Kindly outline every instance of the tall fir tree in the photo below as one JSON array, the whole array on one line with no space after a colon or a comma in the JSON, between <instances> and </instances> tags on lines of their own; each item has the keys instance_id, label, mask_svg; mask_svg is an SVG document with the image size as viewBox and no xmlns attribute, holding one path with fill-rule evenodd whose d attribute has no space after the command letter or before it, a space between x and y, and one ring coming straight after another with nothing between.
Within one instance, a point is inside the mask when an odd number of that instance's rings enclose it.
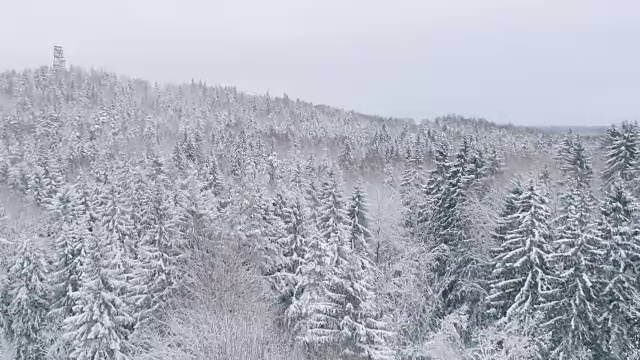
<instances>
[{"instance_id":1,"label":"tall fir tree","mask_svg":"<svg viewBox=\"0 0 640 360\"><path fill-rule=\"evenodd\" d=\"M127 341L134 327L134 320L131 315L133 311L129 299L130 293L126 275L123 270L122 259L125 255L118 238L114 237L111 226L106 222L87 242L87 258L83 263L81 269L81 286L76 292L72 293L74 300L73 315L68 317L64 321L64 338L70 342L72 350L69 357L76 360L119 359L124 360L129 359L130 350Z\"/></svg>"},{"instance_id":2,"label":"tall fir tree","mask_svg":"<svg viewBox=\"0 0 640 360\"><path fill-rule=\"evenodd\" d=\"M81 194L69 187L64 187L51 204L55 229L52 234L55 240L55 250L56 257L53 264L52 278L54 295L53 310L64 318L73 312L74 299L70 295L79 290L82 262L86 257L85 243L90 236L89 214L83 208Z\"/></svg>"},{"instance_id":3,"label":"tall fir tree","mask_svg":"<svg viewBox=\"0 0 640 360\"><path fill-rule=\"evenodd\" d=\"M590 186L591 180L593 173L592 163L591 159L586 152L582 139L577 135L570 143L570 147L566 151L562 152L562 156L560 159L560 166L566 178L565 182L574 184L580 187L586 187Z\"/></svg>"},{"instance_id":4,"label":"tall fir tree","mask_svg":"<svg viewBox=\"0 0 640 360\"><path fill-rule=\"evenodd\" d=\"M361 182L358 182L354 188L350 201L347 214L350 224L350 246L353 251L363 255L364 256L371 256L370 244L371 246L372 235L369 229L368 208L364 190Z\"/></svg>"},{"instance_id":5,"label":"tall fir tree","mask_svg":"<svg viewBox=\"0 0 640 360\"><path fill-rule=\"evenodd\" d=\"M552 285L558 290L554 298L555 305L547 310L546 322L543 326L552 330L551 358L563 360L574 359L574 354L597 352L596 346L598 338L599 322L598 294L596 290L597 278L597 270L600 265L602 252L597 247L592 219L593 202L591 193L579 179L575 179L566 193L562 194L559 223L554 244L554 252L550 258L553 265L557 266L558 274Z\"/></svg>"},{"instance_id":6,"label":"tall fir tree","mask_svg":"<svg viewBox=\"0 0 640 360\"><path fill-rule=\"evenodd\" d=\"M8 270L2 289L2 302L0 312L2 319L4 335L8 341L15 349L14 360L33 360L42 359L47 349L42 334L48 320L47 315L50 309L51 293L47 277L48 273L47 265L44 256L32 239L22 239L20 247L14 258L14 262Z\"/></svg>"},{"instance_id":7,"label":"tall fir tree","mask_svg":"<svg viewBox=\"0 0 640 360\"><path fill-rule=\"evenodd\" d=\"M180 280L180 275L179 271L183 254L178 243L177 232L174 226L173 215L168 196L161 183L155 183L153 187L147 215L148 221L147 230L142 234L138 254L138 266L133 270L131 283L132 287L131 291L136 308L136 320L143 321L152 316L161 317L162 311L176 290Z\"/></svg>"},{"instance_id":8,"label":"tall fir tree","mask_svg":"<svg viewBox=\"0 0 640 360\"><path fill-rule=\"evenodd\" d=\"M624 121L618 129L615 125L608 129L605 135L604 144L606 150L605 159L605 168L602 173L602 177L607 185L611 184L618 179L625 181L631 180L634 176L637 170L639 153L638 144L639 142L637 124Z\"/></svg>"},{"instance_id":9,"label":"tall fir tree","mask_svg":"<svg viewBox=\"0 0 640 360\"><path fill-rule=\"evenodd\" d=\"M498 233L505 234L498 237L503 241L493 251L494 267L491 277L491 291L487 298L490 313L499 319L510 320L532 319L552 300L553 290L549 281L553 271L547 261L551 250L552 232L550 226L550 215L547 206L547 200L541 192L540 187L530 180L515 201L508 198L505 208L505 217L501 219ZM517 190L511 192L512 196L517 194ZM512 214L511 207L516 209Z\"/></svg>"},{"instance_id":10,"label":"tall fir tree","mask_svg":"<svg viewBox=\"0 0 640 360\"><path fill-rule=\"evenodd\" d=\"M636 201L623 185L614 183L603 199L600 210L600 217L596 229L596 245L599 250L604 253L598 271L598 280L596 284L601 326L601 346L612 359L624 359L637 350L638 329L637 325L640 318L640 294L637 287L638 271L640 263L640 228L638 220L638 209Z\"/></svg>"}]
</instances>

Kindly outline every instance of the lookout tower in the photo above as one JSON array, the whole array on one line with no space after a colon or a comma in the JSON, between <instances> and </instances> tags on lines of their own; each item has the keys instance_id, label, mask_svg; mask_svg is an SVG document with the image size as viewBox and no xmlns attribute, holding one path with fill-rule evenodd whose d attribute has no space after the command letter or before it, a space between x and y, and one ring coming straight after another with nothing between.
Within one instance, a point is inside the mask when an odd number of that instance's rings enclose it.
<instances>
[{"instance_id":1,"label":"lookout tower","mask_svg":"<svg viewBox=\"0 0 640 360\"><path fill-rule=\"evenodd\" d=\"M57 72L58 70L62 69L66 69L66 62L64 57L63 48L60 46L54 46L54 53L53 70Z\"/></svg>"}]
</instances>

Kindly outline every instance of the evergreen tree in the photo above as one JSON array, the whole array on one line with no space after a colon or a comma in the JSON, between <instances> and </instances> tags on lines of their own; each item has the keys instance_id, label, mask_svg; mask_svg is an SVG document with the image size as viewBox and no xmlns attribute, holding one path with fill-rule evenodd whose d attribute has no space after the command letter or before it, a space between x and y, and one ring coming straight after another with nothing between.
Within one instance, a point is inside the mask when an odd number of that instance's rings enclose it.
<instances>
[{"instance_id":1,"label":"evergreen tree","mask_svg":"<svg viewBox=\"0 0 640 360\"><path fill-rule=\"evenodd\" d=\"M555 158L558 162L563 163L566 159L571 157L573 152L574 144L576 139L576 135L570 129L563 137L560 144L557 147Z\"/></svg>"},{"instance_id":2,"label":"evergreen tree","mask_svg":"<svg viewBox=\"0 0 640 360\"><path fill-rule=\"evenodd\" d=\"M451 166L449 159L448 148L446 143L441 143L435 153L435 168L430 172L423 190L424 194L424 202L417 207L417 229L421 240L425 243L430 242L429 235L438 230L430 230L431 225L434 221L434 215L437 197L446 185L447 179Z\"/></svg>"},{"instance_id":3,"label":"evergreen tree","mask_svg":"<svg viewBox=\"0 0 640 360\"><path fill-rule=\"evenodd\" d=\"M73 312L74 299L70 295L79 290L82 262L86 258L85 241L90 237L89 226L89 215L83 212L82 205L78 202L79 196L69 188L63 188L51 205L55 220L55 229L53 233L55 240L56 258L53 266L54 300L53 309L64 318Z\"/></svg>"},{"instance_id":4,"label":"evergreen tree","mask_svg":"<svg viewBox=\"0 0 640 360\"><path fill-rule=\"evenodd\" d=\"M309 232L309 225L306 218L302 200L296 197L289 207L284 210L286 241L285 240L286 248L284 255L286 260L284 270L279 275L287 278L286 282L288 285L286 289L286 304L290 305L295 294L295 289L301 281L300 277L302 267L304 263L306 255Z\"/></svg>"},{"instance_id":5,"label":"evergreen tree","mask_svg":"<svg viewBox=\"0 0 640 360\"><path fill-rule=\"evenodd\" d=\"M599 269L599 280L597 284L602 331L601 346L613 359L624 359L637 349L637 338L638 334L637 325L640 318L640 294L637 287L638 269L640 262L640 245L639 240L640 230L638 223L637 205L634 198L626 191L622 185L614 183L603 199L600 211L600 219L597 225L596 236L596 247L604 253Z\"/></svg>"},{"instance_id":6,"label":"evergreen tree","mask_svg":"<svg viewBox=\"0 0 640 360\"><path fill-rule=\"evenodd\" d=\"M592 167L592 162L587 154L582 141L578 135L570 143L570 147L565 151L562 152L562 157L560 158L561 164L561 169L568 179L568 182L572 182L581 187L589 186L593 172Z\"/></svg>"},{"instance_id":7,"label":"evergreen tree","mask_svg":"<svg viewBox=\"0 0 640 360\"><path fill-rule=\"evenodd\" d=\"M220 169L218 162L216 159L215 154L213 154L208 158L207 167L207 172L205 178L203 182L204 184L203 191L211 191L215 197L220 197L224 190L223 176Z\"/></svg>"},{"instance_id":8,"label":"evergreen tree","mask_svg":"<svg viewBox=\"0 0 640 360\"><path fill-rule=\"evenodd\" d=\"M211 206L207 203L193 174L179 180L178 189L173 193L172 201L174 210L173 219L176 232L177 230L178 242L180 245L192 250L198 249L208 251L209 242L211 238L211 230L210 221L216 216L211 211Z\"/></svg>"},{"instance_id":9,"label":"evergreen tree","mask_svg":"<svg viewBox=\"0 0 640 360\"><path fill-rule=\"evenodd\" d=\"M468 173L468 166L470 158L470 146L465 138L456 156L454 162L450 164L443 185L435 193L430 196L430 201L432 202L431 229L432 239L437 241L437 245L441 244L451 248L456 248L466 237L462 216L461 208L465 195L464 180Z\"/></svg>"},{"instance_id":10,"label":"evergreen tree","mask_svg":"<svg viewBox=\"0 0 640 360\"><path fill-rule=\"evenodd\" d=\"M322 237L326 239L331 247L335 247L343 240L347 233L348 225L344 199L343 198L343 187L341 175L336 169L330 168L322 181L321 188L319 215L317 219L317 227Z\"/></svg>"},{"instance_id":11,"label":"evergreen tree","mask_svg":"<svg viewBox=\"0 0 640 360\"><path fill-rule=\"evenodd\" d=\"M149 222L148 229L142 237L138 260L139 264L132 275L132 291L136 306L138 320L143 320L149 316L154 315L158 316L179 283L179 262L182 255L177 243L177 235L174 225L171 208L166 194L160 183L155 183L149 206Z\"/></svg>"},{"instance_id":12,"label":"evergreen tree","mask_svg":"<svg viewBox=\"0 0 640 360\"><path fill-rule=\"evenodd\" d=\"M404 225L411 237L416 236L419 230L421 218L421 190L424 185L423 171L422 166L423 163L422 152L410 150L408 156L405 157L404 168L400 183L400 191L402 199L402 203L404 212Z\"/></svg>"},{"instance_id":13,"label":"evergreen tree","mask_svg":"<svg viewBox=\"0 0 640 360\"><path fill-rule=\"evenodd\" d=\"M605 169L603 170L602 177L606 184L610 184L619 178L625 181L631 180L633 177L638 165L638 132L637 125L625 121L620 127L612 126L607 132L604 139L606 149L605 162Z\"/></svg>"},{"instance_id":14,"label":"evergreen tree","mask_svg":"<svg viewBox=\"0 0 640 360\"><path fill-rule=\"evenodd\" d=\"M290 209L283 198L282 194L277 194L275 200L268 200L262 207L260 217L260 237L264 243L262 251L263 253L263 272L268 278L272 288L281 303L286 304L288 303L291 291L295 284L295 279L293 279L290 272L290 263L291 249L287 232L287 223L291 221L288 216Z\"/></svg>"},{"instance_id":15,"label":"evergreen tree","mask_svg":"<svg viewBox=\"0 0 640 360\"><path fill-rule=\"evenodd\" d=\"M555 301L555 305L547 310L547 322L543 325L552 329L552 348L551 357L555 359L573 359L574 354L592 351L595 347L599 328L598 319L598 310L596 286L597 280L597 274L596 270L600 264L601 253L596 246L591 218L591 211L593 207L592 196L589 191L582 186L574 183L569 190L561 196L560 226L557 232L554 247L555 251L550 258L552 263L558 266L558 275L553 285L557 290Z\"/></svg>"},{"instance_id":16,"label":"evergreen tree","mask_svg":"<svg viewBox=\"0 0 640 360\"><path fill-rule=\"evenodd\" d=\"M370 243L372 236L371 232L369 230L369 220L367 216L367 210L368 210L364 191L360 182L354 187L354 188L347 214L350 222L350 246L353 251L364 256L370 256Z\"/></svg>"},{"instance_id":17,"label":"evergreen tree","mask_svg":"<svg viewBox=\"0 0 640 360\"><path fill-rule=\"evenodd\" d=\"M340 357L359 359L393 359L393 353L386 344L386 338L390 335L385 322L379 319L374 299L373 285L375 269L366 253L358 254L358 248L352 248L347 223L358 224L358 217L365 218L364 207L350 213L355 217L349 220L342 197L340 180L335 170L329 169L328 175L323 182L323 190L322 205L318 223L321 237L312 237L306 263L301 269L307 284L300 300L295 306L302 309L303 317L298 324L301 339L313 353L328 352ZM361 234L370 233L362 224L352 228ZM321 266L309 268L314 263Z\"/></svg>"},{"instance_id":18,"label":"evergreen tree","mask_svg":"<svg viewBox=\"0 0 640 360\"><path fill-rule=\"evenodd\" d=\"M43 359L46 347L41 335L42 331L46 325L50 302L50 290L47 280L47 265L43 255L30 240L23 240L17 253L13 264L8 270L2 291L2 306L0 310L2 317L4 334L8 341L15 349L15 360L30 360Z\"/></svg>"},{"instance_id":19,"label":"evergreen tree","mask_svg":"<svg viewBox=\"0 0 640 360\"><path fill-rule=\"evenodd\" d=\"M308 220L315 224L320 206L320 201L321 191L317 176L317 165L314 157L310 156L305 164L303 172L303 182L304 186L303 191L303 197L305 201L305 206Z\"/></svg>"},{"instance_id":20,"label":"evergreen tree","mask_svg":"<svg viewBox=\"0 0 640 360\"><path fill-rule=\"evenodd\" d=\"M127 340L132 331L134 322L131 316L131 308L127 301L128 291L127 279L123 270L122 257L125 256L118 239L113 236L112 229L109 223L105 223L87 242L87 259L83 263L81 269L81 287L72 294L75 304L73 308L74 315L67 317L64 321L64 338L71 343L70 358L80 360L113 359L125 360L130 358Z\"/></svg>"},{"instance_id":21,"label":"evergreen tree","mask_svg":"<svg viewBox=\"0 0 640 360\"><path fill-rule=\"evenodd\" d=\"M549 280L552 275L548 260L552 238L547 200L541 193L539 187L531 180L522 190L522 194L514 201L508 198L505 208L505 214L512 212L511 206L518 210L514 213L510 214L501 219L497 233L503 241L493 252L494 264L490 293L487 299L490 313L500 319L510 320L515 319L530 319L536 317L536 312L542 310L544 306L549 304L553 291L550 285ZM517 195L517 190L510 192Z\"/></svg>"},{"instance_id":22,"label":"evergreen tree","mask_svg":"<svg viewBox=\"0 0 640 360\"><path fill-rule=\"evenodd\" d=\"M118 248L122 251L118 262L124 272L130 276L132 271L136 266L136 261L138 250L138 244L133 221L131 217L130 209L126 207L125 202L114 185L109 184L96 200L94 208L99 219L97 224L98 228L101 232L100 235L106 237L104 241Z\"/></svg>"}]
</instances>

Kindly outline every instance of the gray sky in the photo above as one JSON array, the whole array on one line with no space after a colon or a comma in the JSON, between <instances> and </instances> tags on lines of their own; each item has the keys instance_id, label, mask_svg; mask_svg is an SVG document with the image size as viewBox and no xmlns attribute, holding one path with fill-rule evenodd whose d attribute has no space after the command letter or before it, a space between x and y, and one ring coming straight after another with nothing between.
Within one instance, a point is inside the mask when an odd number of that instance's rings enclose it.
<instances>
[{"instance_id":1,"label":"gray sky","mask_svg":"<svg viewBox=\"0 0 640 360\"><path fill-rule=\"evenodd\" d=\"M285 91L291 97L386 116L430 117L450 113L482 117L499 122L542 125L596 125L626 120L640 120L640 2L636 0L447 0L139 0L0 0L0 69L36 67L51 62L53 44L63 45L68 63L89 67L102 67L115 72L161 82L181 82L199 78L211 84L236 85L240 90L281 95Z\"/></svg>"}]
</instances>

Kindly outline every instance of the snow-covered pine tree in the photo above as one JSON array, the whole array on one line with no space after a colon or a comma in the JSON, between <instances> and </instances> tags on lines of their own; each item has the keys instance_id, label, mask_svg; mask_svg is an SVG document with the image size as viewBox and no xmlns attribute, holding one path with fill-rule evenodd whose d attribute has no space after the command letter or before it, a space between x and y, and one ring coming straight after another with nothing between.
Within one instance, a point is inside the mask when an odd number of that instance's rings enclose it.
<instances>
[{"instance_id":1,"label":"snow-covered pine tree","mask_svg":"<svg viewBox=\"0 0 640 360\"><path fill-rule=\"evenodd\" d=\"M491 277L491 290L487 300L490 313L502 320L512 320L529 319L535 317L537 312L550 302L553 292L549 279L553 275L547 260L551 251L552 232L550 228L549 210L547 208L547 200L541 192L539 185L530 180L528 184L522 189L522 193L514 201L508 197L504 212L506 216L501 219L498 228L498 239L503 240L493 252L494 268ZM511 192L512 196L516 196L520 189L514 188Z\"/></svg>"},{"instance_id":2,"label":"snow-covered pine tree","mask_svg":"<svg viewBox=\"0 0 640 360\"><path fill-rule=\"evenodd\" d=\"M48 273L46 259L32 239L21 239L18 251L15 255L13 265L7 270L7 276L4 280L2 291L2 299L0 311L4 334L9 343L15 348L15 354L13 358L17 360L33 360L42 359L46 350L46 345L41 336L41 332L45 328L51 300L51 291L47 279Z\"/></svg>"},{"instance_id":3,"label":"snow-covered pine tree","mask_svg":"<svg viewBox=\"0 0 640 360\"><path fill-rule=\"evenodd\" d=\"M50 186L49 180L46 176L46 171L42 166L36 165L32 173L29 177L28 187L29 193L37 205L45 206L48 199L49 194L47 190Z\"/></svg>"},{"instance_id":4,"label":"snow-covered pine tree","mask_svg":"<svg viewBox=\"0 0 640 360\"><path fill-rule=\"evenodd\" d=\"M322 352L338 345L340 341L340 305L329 295L335 283L339 282L336 272L337 268L344 269L347 246L346 245L348 235L347 216L343 199L341 180L335 168L330 167L322 182L322 191L319 210L316 224L317 232L311 236L307 253L306 263L302 270L304 290L300 299L295 305L295 311L291 311L300 319L297 326L300 339L311 352Z\"/></svg>"},{"instance_id":5,"label":"snow-covered pine tree","mask_svg":"<svg viewBox=\"0 0 640 360\"><path fill-rule=\"evenodd\" d=\"M338 274L345 278L336 287L345 298L335 297L342 300L346 314L340 324L342 338L341 342L346 356L365 359L394 359L389 343L393 334L390 330L388 324L381 318L375 295L375 282L378 278L377 268L371 260L370 242L372 235L368 227L368 218L365 194L361 184L357 182L351 198L347 214L349 223L351 224L347 243L343 245L350 249L343 249L348 256L349 265Z\"/></svg>"},{"instance_id":6,"label":"snow-covered pine tree","mask_svg":"<svg viewBox=\"0 0 640 360\"><path fill-rule=\"evenodd\" d=\"M502 209L499 215L498 221L492 236L496 246L492 251L492 256L494 257L498 255L500 251L500 246L507 241L507 236L509 233L517 228L517 219L514 215L520 213L519 202L518 202L524 191L524 186L519 178L515 178L509 185L503 201Z\"/></svg>"},{"instance_id":7,"label":"snow-covered pine tree","mask_svg":"<svg viewBox=\"0 0 640 360\"><path fill-rule=\"evenodd\" d=\"M432 211L430 224L432 237L431 241L435 241L435 246L444 245L452 249L457 248L461 241L465 239L466 235L464 229L461 208L466 194L464 180L467 175L471 151L469 142L465 138L453 161L449 166L443 183L439 190L428 197L431 204Z\"/></svg>"},{"instance_id":8,"label":"snow-covered pine tree","mask_svg":"<svg viewBox=\"0 0 640 360\"><path fill-rule=\"evenodd\" d=\"M323 329L331 330L327 323L329 319L325 314L331 308L331 304L327 302L326 291L328 280L331 276L331 267L333 254L326 240L316 231L311 231L308 240L304 260L300 269L299 281L296 285L291 305L285 312L288 324L295 334L297 339L308 352L319 353L330 343L326 336L321 336Z\"/></svg>"},{"instance_id":9,"label":"snow-covered pine tree","mask_svg":"<svg viewBox=\"0 0 640 360\"><path fill-rule=\"evenodd\" d=\"M574 145L576 138L576 133L575 135L571 129L562 137L560 144L557 147L556 152L554 157L558 162L562 164L567 158L571 157L573 151Z\"/></svg>"},{"instance_id":10,"label":"snow-covered pine tree","mask_svg":"<svg viewBox=\"0 0 640 360\"><path fill-rule=\"evenodd\" d=\"M147 215L148 225L146 230L141 239L138 254L138 265L133 271L131 282L132 286L131 290L136 308L136 321L143 321L152 316L160 316L163 308L170 299L180 282L180 276L179 272L182 253L177 243L177 233L174 227L173 215L168 196L161 183L155 183L152 188Z\"/></svg>"},{"instance_id":11,"label":"snow-covered pine tree","mask_svg":"<svg viewBox=\"0 0 640 360\"><path fill-rule=\"evenodd\" d=\"M353 152L354 152L352 144L352 140L347 138L343 143L342 149L338 157L338 163L344 171L348 171L352 169L355 165L355 161Z\"/></svg>"},{"instance_id":12,"label":"snow-covered pine tree","mask_svg":"<svg viewBox=\"0 0 640 360\"><path fill-rule=\"evenodd\" d=\"M210 221L216 216L211 211L211 206L206 201L195 176L192 172L185 177L178 180L179 184L172 197L172 201L174 210L173 219L177 233L179 246L184 246L188 249L193 250L199 249L205 251L209 251L211 235L212 230L210 226Z\"/></svg>"},{"instance_id":13,"label":"snow-covered pine tree","mask_svg":"<svg viewBox=\"0 0 640 360\"><path fill-rule=\"evenodd\" d=\"M614 359L625 359L633 352L638 350L637 344L638 330L637 324L640 318L640 293L637 286L638 272L640 265L640 229L638 215L638 206L635 200L621 183L613 183L602 201L600 211L600 218L597 224L595 240L597 249L605 254L598 265L597 296L601 319L600 347Z\"/></svg>"},{"instance_id":14,"label":"snow-covered pine tree","mask_svg":"<svg viewBox=\"0 0 640 360\"><path fill-rule=\"evenodd\" d=\"M605 136L604 143L606 149L605 162L605 168L602 173L602 177L606 184L610 184L618 179L625 181L631 180L637 170L639 153L638 144L639 142L637 125L635 123L623 122L619 128L614 125L608 129Z\"/></svg>"},{"instance_id":15,"label":"snow-covered pine tree","mask_svg":"<svg viewBox=\"0 0 640 360\"><path fill-rule=\"evenodd\" d=\"M82 262L86 258L85 243L90 236L89 227L89 214L85 212L82 206L79 202L80 198L74 189L69 186L64 186L54 199L50 207L54 218L54 229L52 234L55 239L55 249L56 257L52 269L52 277L54 296L54 301L52 307L52 311L63 318L73 313L74 300L70 295L79 290Z\"/></svg>"},{"instance_id":16,"label":"snow-covered pine tree","mask_svg":"<svg viewBox=\"0 0 640 360\"><path fill-rule=\"evenodd\" d=\"M304 181L304 193L305 207L307 210L307 217L311 222L315 224L320 206L320 202L321 190L317 175L317 164L314 157L310 155L305 165L303 175Z\"/></svg>"},{"instance_id":17,"label":"snow-covered pine tree","mask_svg":"<svg viewBox=\"0 0 640 360\"><path fill-rule=\"evenodd\" d=\"M404 160L404 169L400 183L400 190L402 202L404 209L404 225L411 238L418 235L419 231L421 210L422 188L425 184L423 169L423 162L422 151L418 151L409 147L409 152Z\"/></svg>"},{"instance_id":18,"label":"snow-covered pine tree","mask_svg":"<svg viewBox=\"0 0 640 360\"><path fill-rule=\"evenodd\" d=\"M134 326L134 320L131 315L132 310L127 298L129 294L126 275L123 270L122 259L125 254L117 238L112 235L111 226L107 223L87 240L87 259L83 263L81 269L81 285L77 292L72 293L75 303L73 310L74 315L67 317L64 321L64 337L71 345L70 358L77 360L116 359L124 360L129 359L128 338Z\"/></svg>"},{"instance_id":19,"label":"snow-covered pine tree","mask_svg":"<svg viewBox=\"0 0 640 360\"><path fill-rule=\"evenodd\" d=\"M362 256L371 257L371 252L370 248L372 235L369 230L368 205L366 201L364 189L360 180L354 188L350 201L347 214L350 224L350 246L353 252L354 251Z\"/></svg>"},{"instance_id":20,"label":"snow-covered pine tree","mask_svg":"<svg viewBox=\"0 0 640 360\"><path fill-rule=\"evenodd\" d=\"M294 303L289 313L298 316L297 328L300 339L311 353L355 359L393 359L393 354L386 342L390 333L385 322L380 320L376 307L373 289L375 267L365 254L366 249L351 248L349 223L357 223L357 219L349 219L342 196L342 187L340 175L335 168L329 167L327 176L323 180L320 216L317 223L318 233L311 235L304 264L301 268L301 282L297 287L305 286L301 296ZM366 218L366 213L358 214L365 209L360 207L358 211L351 211L352 215ZM362 224L355 229L361 233L370 233L367 229L363 232Z\"/></svg>"},{"instance_id":21,"label":"snow-covered pine tree","mask_svg":"<svg viewBox=\"0 0 640 360\"><path fill-rule=\"evenodd\" d=\"M148 215L150 206L149 202L151 195L150 185L147 180L142 168L142 163L134 167L124 176L119 176L118 179L127 184L121 184L120 189L122 193L126 208L129 209L132 225L132 235L137 240L142 238L152 222Z\"/></svg>"},{"instance_id":22,"label":"snow-covered pine tree","mask_svg":"<svg viewBox=\"0 0 640 360\"><path fill-rule=\"evenodd\" d=\"M216 197L220 197L224 190L224 186L223 175L219 166L219 164L215 154L211 153L207 159L206 165L206 172L205 177L203 180L203 191L209 191Z\"/></svg>"},{"instance_id":23,"label":"snow-covered pine tree","mask_svg":"<svg viewBox=\"0 0 640 360\"><path fill-rule=\"evenodd\" d=\"M129 275L136 266L137 248L139 245L130 211L121 195L120 190L116 188L115 184L107 184L95 202L95 211L99 219L97 226L100 231L100 235L106 237L105 242L112 243L122 251L119 258L119 265L123 271Z\"/></svg>"},{"instance_id":24,"label":"snow-covered pine tree","mask_svg":"<svg viewBox=\"0 0 640 360\"><path fill-rule=\"evenodd\" d=\"M297 197L290 201L290 206L284 209L284 217L286 240L285 238L286 250L284 253L285 259L285 267L277 276L287 277L286 286L283 298L287 307L291 305L293 301L293 297L296 296L295 290L301 282L301 271L305 261L309 234L309 224L305 216L305 211L302 199Z\"/></svg>"},{"instance_id":25,"label":"snow-covered pine tree","mask_svg":"<svg viewBox=\"0 0 640 360\"><path fill-rule=\"evenodd\" d=\"M485 157L484 152L479 148L476 147L472 148L464 174L462 182L462 186L466 191L483 195L487 193L487 187L489 184L487 180L491 177L490 168L490 164Z\"/></svg>"},{"instance_id":26,"label":"snow-covered pine tree","mask_svg":"<svg viewBox=\"0 0 640 360\"><path fill-rule=\"evenodd\" d=\"M263 275L267 277L273 291L280 303L286 307L292 290L295 286L295 282L288 270L290 265L290 253L291 249L287 232L287 225L290 221L289 217L290 212L289 205L281 193L277 193L274 199L269 199L265 201L261 208L259 238L263 259L262 263L263 269Z\"/></svg>"},{"instance_id":27,"label":"snow-covered pine tree","mask_svg":"<svg viewBox=\"0 0 640 360\"><path fill-rule=\"evenodd\" d=\"M435 201L436 196L443 190L446 185L447 177L450 170L451 164L449 160L448 146L445 142L441 142L435 152L435 168L429 174L426 182L422 190L424 194L423 203L419 204L416 209L417 213L416 234L422 242L427 243L430 241L429 236L432 230L430 225L433 221ZM411 217L411 211L406 216ZM409 217L407 221L412 220Z\"/></svg>"},{"instance_id":28,"label":"snow-covered pine tree","mask_svg":"<svg viewBox=\"0 0 640 360\"><path fill-rule=\"evenodd\" d=\"M487 156L487 166L486 171L488 175L492 177L496 177L502 173L505 167L503 161L501 154L497 151L495 147L492 146L484 152Z\"/></svg>"},{"instance_id":29,"label":"snow-covered pine tree","mask_svg":"<svg viewBox=\"0 0 640 360\"><path fill-rule=\"evenodd\" d=\"M590 186L591 179L593 174L592 162L584 147L582 139L577 135L570 143L570 147L561 153L560 164L561 169L567 178L566 182L574 183L578 186L583 187Z\"/></svg>"},{"instance_id":30,"label":"snow-covered pine tree","mask_svg":"<svg viewBox=\"0 0 640 360\"><path fill-rule=\"evenodd\" d=\"M469 221L465 213L465 205L469 198L482 182L486 178L482 156L478 151L473 148L469 140L464 138L454 160L448 164L443 185L427 197L431 212L426 241L435 259L434 271L438 281L436 288L439 295L437 313L439 318L443 318L465 305L472 313L485 296L485 291L479 282L484 276L481 272L483 265L478 249L477 244L472 241L469 232Z\"/></svg>"},{"instance_id":31,"label":"snow-covered pine tree","mask_svg":"<svg viewBox=\"0 0 640 360\"><path fill-rule=\"evenodd\" d=\"M557 266L558 275L552 284L558 290L554 297L555 305L547 310L545 328L552 330L550 357L554 359L573 359L573 354L592 351L595 347L599 329L596 285L597 281L596 267L600 266L601 253L596 246L591 212L594 206L591 193L580 178L574 178L574 183L570 184L568 191L561 195L560 219L556 222L560 225L555 234L554 251L550 258L550 264Z\"/></svg>"},{"instance_id":32,"label":"snow-covered pine tree","mask_svg":"<svg viewBox=\"0 0 640 360\"><path fill-rule=\"evenodd\" d=\"M343 198L343 193L344 189L342 176L338 169L330 165L328 170L322 181L321 186L320 204L319 215L317 219L317 227L321 236L325 238L332 247L335 247L344 240L348 230L348 226L345 202Z\"/></svg>"}]
</instances>

